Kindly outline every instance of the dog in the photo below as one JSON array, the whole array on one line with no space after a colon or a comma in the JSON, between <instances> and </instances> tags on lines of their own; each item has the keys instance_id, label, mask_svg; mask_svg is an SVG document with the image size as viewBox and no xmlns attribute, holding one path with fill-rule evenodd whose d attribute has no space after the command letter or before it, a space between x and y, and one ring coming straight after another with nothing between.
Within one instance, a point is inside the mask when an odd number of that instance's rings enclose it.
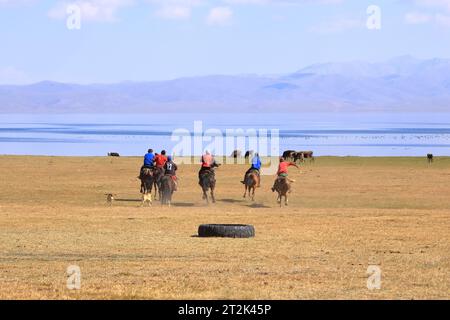
<instances>
[{"instance_id":1,"label":"dog","mask_svg":"<svg viewBox=\"0 0 450 320\"><path fill-rule=\"evenodd\" d=\"M106 194L105 195L107 196L106 201L110 207L113 204L114 200L114 195L110 193Z\"/></svg>"}]
</instances>

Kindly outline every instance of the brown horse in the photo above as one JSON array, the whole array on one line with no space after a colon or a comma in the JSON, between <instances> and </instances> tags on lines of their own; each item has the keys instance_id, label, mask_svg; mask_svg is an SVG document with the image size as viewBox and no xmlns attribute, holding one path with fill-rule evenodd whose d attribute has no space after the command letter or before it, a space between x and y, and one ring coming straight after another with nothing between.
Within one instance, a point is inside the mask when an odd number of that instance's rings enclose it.
<instances>
[{"instance_id":1,"label":"brown horse","mask_svg":"<svg viewBox=\"0 0 450 320\"><path fill-rule=\"evenodd\" d=\"M160 184L160 197L161 205L166 205L171 206L172 197L175 187L175 182L174 182L172 177L168 175L164 175L161 179Z\"/></svg>"},{"instance_id":2,"label":"brown horse","mask_svg":"<svg viewBox=\"0 0 450 320\"><path fill-rule=\"evenodd\" d=\"M288 197L287 195L290 191L291 187L290 182L288 178L283 176L279 176L275 181L273 191L276 191L278 194L277 202L280 204L280 208L282 205L282 197L286 198L285 199L285 204L287 207L288 203Z\"/></svg>"},{"instance_id":3,"label":"brown horse","mask_svg":"<svg viewBox=\"0 0 450 320\"><path fill-rule=\"evenodd\" d=\"M199 172L199 185L201 186L202 190L202 197L209 205L209 200L207 192L210 190L210 194L212 202L214 203L216 202L214 192L215 187L216 183L215 174L215 168L219 167L221 165L215 162L210 166L212 167L205 170Z\"/></svg>"},{"instance_id":4,"label":"brown horse","mask_svg":"<svg viewBox=\"0 0 450 320\"><path fill-rule=\"evenodd\" d=\"M244 180L245 187L245 191L243 197L244 198L246 198L247 192L248 190L248 195L251 196L251 200L254 201L256 187L258 186L260 177L259 176L254 170L251 170L246 176Z\"/></svg>"},{"instance_id":5,"label":"brown horse","mask_svg":"<svg viewBox=\"0 0 450 320\"><path fill-rule=\"evenodd\" d=\"M154 179L153 170L149 168L143 168L139 178L141 181L141 188L140 192L142 193L142 205L143 207L146 202L150 206L152 203L152 188L154 183Z\"/></svg>"},{"instance_id":6,"label":"brown horse","mask_svg":"<svg viewBox=\"0 0 450 320\"><path fill-rule=\"evenodd\" d=\"M164 168L158 167L154 167L153 172L153 183L155 190L155 194L154 199L156 199L156 195L158 194L158 199L161 199L161 180L164 175Z\"/></svg>"}]
</instances>

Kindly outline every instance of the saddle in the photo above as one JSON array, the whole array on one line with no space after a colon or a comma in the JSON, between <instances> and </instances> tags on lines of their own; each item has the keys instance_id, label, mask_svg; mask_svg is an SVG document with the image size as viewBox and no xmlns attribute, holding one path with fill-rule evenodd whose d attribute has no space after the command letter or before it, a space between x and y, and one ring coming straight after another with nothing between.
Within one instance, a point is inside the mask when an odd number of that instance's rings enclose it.
<instances>
[{"instance_id":1,"label":"saddle","mask_svg":"<svg viewBox=\"0 0 450 320\"><path fill-rule=\"evenodd\" d=\"M141 170L141 177L153 175L153 169L148 167L143 167Z\"/></svg>"}]
</instances>

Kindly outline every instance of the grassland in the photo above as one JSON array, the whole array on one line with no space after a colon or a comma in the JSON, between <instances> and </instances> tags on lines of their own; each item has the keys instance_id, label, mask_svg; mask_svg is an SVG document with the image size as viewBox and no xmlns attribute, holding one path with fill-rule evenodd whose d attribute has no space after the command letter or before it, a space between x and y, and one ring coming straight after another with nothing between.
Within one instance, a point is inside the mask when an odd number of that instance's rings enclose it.
<instances>
[{"instance_id":1,"label":"grassland","mask_svg":"<svg viewBox=\"0 0 450 320\"><path fill-rule=\"evenodd\" d=\"M314 164L306 164L299 170L291 169L291 177L296 179L288 207L278 208L275 195L269 190L274 177L263 177L254 202L242 199L243 187L239 182L247 165L223 165L217 172L217 203L209 206L202 201L196 179L198 166L184 165L179 169L180 186L171 209L155 203L152 208L140 208L139 182L136 178L141 162L140 158L78 158L1 156L0 164L0 299L211 299L301 299L305 298L342 299L413 299L450 299L450 158L439 158L430 166L424 158L318 158ZM206 239L196 237L197 227L203 223L252 223L256 229L256 237L251 239ZM81 266L82 284L81 290L67 290L66 285L66 268L70 265ZM379 265L382 271L382 289L370 291L366 286L368 265ZM117 199L112 207L107 207L105 193L114 193Z\"/></svg>"}]
</instances>

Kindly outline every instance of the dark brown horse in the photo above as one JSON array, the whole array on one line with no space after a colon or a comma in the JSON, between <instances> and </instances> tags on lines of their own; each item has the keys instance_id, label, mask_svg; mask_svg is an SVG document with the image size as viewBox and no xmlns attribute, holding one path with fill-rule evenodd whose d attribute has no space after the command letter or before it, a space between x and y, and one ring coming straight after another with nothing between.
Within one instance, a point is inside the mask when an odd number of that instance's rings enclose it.
<instances>
[{"instance_id":1,"label":"dark brown horse","mask_svg":"<svg viewBox=\"0 0 450 320\"><path fill-rule=\"evenodd\" d=\"M279 176L275 181L274 187L273 191L276 191L278 194L277 201L280 205L281 208L282 204L282 197L286 198L285 199L285 204L287 207L288 203L288 197L287 195L290 191L291 187L290 182L288 178L283 176Z\"/></svg>"},{"instance_id":2,"label":"dark brown horse","mask_svg":"<svg viewBox=\"0 0 450 320\"><path fill-rule=\"evenodd\" d=\"M160 201L161 197L161 180L164 175L164 168L158 167L154 167L153 172L154 179L153 182L155 190L155 194L154 199L156 199L156 195L158 194L158 198Z\"/></svg>"},{"instance_id":3,"label":"dark brown horse","mask_svg":"<svg viewBox=\"0 0 450 320\"><path fill-rule=\"evenodd\" d=\"M166 205L171 206L172 197L175 187L175 183L172 178L172 177L168 175L164 175L161 179L160 184L160 200L162 205Z\"/></svg>"},{"instance_id":4,"label":"dark brown horse","mask_svg":"<svg viewBox=\"0 0 450 320\"><path fill-rule=\"evenodd\" d=\"M199 183L202 189L203 195L202 193L202 197L209 205L209 200L207 192L210 191L210 194L212 202L215 203L215 198L214 191L216 182L215 177L215 171L214 173L215 168L219 166L219 164L218 164L214 162L214 163L210 169L202 171L199 177L200 179L200 183Z\"/></svg>"},{"instance_id":5,"label":"dark brown horse","mask_svg":"<svg viewBox=\"0 0 450 320\"><path fill-rule=\"evenodd\" d=\"M248 190L248 195L251 196L251 200L254 201L256 187L259 185L259 180L260 178L258 174L255 170L251 170L246 176L244 180L245 187L245 191L243 197L246 198L247 192Z\"/></svg>"},{"instance_id":6,"label":"dark brown horse","mask_svg":"<svg viewBox=\"0 0 450 320\"><path fill-rule=\"evenodd\" d=\"M154 183L154 179L153 170L149 168L143 168L139 177L141 181L141 187L140 191L142 194L142 205L143 207L146 202L150 206L152 203L152 188Z\"/></svg>"}]
</instances>

